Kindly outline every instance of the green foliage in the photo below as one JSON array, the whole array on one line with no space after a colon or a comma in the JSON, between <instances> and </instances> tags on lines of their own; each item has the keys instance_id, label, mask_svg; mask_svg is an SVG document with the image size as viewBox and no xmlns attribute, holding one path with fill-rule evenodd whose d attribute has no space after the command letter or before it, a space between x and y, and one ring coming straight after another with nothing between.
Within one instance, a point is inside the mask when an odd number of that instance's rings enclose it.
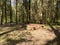
<instances>
[{"instance_id":1,"label":"green foliage","mask_svg":"<svg viewBox=\"0 0 60 45\"><path fill-rule=\"evenodd\" d=\"M59 17L60 12L60 8L58 8L58 3L60 2L53 0L55 1L49 0L48 1L46 0L47 1L41 0L36 0L38 1L35 0L31 1L33 0L29 0L29 2L23 0L23 4L22 2L18 2L20 1L18 0L19 1L15 0L16 1L16 5L12 6L11 4L11 0L6 0L8 1L2 0L0 0L0 23L3 24L11 22L12 24L14 22L18 24L21 23L41 23L41 19L42 21L42 23L46 23L46 19L47 20L51 23L54 23L54 25L57 21L59 24L60 20L59 22L60 18L60 15ZM2 20L2 18L3 18L3 19Z\"/></svg>"}]
</instances>

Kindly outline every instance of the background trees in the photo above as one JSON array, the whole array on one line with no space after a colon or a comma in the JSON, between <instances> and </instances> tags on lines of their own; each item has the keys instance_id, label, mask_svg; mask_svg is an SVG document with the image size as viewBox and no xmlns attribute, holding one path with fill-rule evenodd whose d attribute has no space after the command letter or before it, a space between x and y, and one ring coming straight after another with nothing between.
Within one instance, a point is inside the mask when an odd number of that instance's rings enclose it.
<instances>
[{"instance_id":1,"label":"background trees","mask_svg":"<svg viewBox=\"0 0 60 45\"><path fill-rule=\"evenodd\" d=\"M60 18L59 13L60 15L60 11L59 4L60 6L60 1L54 0L14 0L14 4L12 7L12 0L0 0L1 4L0 2L0 20L1 18L0 22L1 24L5 24L9 22L11 23L16 22L16 24L25 23L46 23L46 19L47 20L51 23L54 24L52 23L56 23L60 22Z\"/></svg>"}]
</instances>

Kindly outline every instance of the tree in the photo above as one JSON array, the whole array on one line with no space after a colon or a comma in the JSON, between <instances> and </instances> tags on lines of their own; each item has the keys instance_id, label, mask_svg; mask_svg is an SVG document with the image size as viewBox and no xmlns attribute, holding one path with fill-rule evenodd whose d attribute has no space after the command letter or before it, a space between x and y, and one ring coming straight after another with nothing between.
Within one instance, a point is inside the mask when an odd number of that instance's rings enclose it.
<instances>
[{"instance_id":1,"label":"tree","mask_svg":"<svg viewBox=\"0 0 60 45\"><path fill-rule=\"evenodd\" d=\"M12 11L11 0L10 1L10 23L14 22L13 21L12 16Z\"/></svg>"},{"instance_id":2,"label":"tree","mask_svg":"<svg viewBox=\"0 0 60 45\"><path fill-rule=\"evenodd\" d=\"M23 0L23 5L25 8L27 15L27 23L29 23L30 19L30 6L31 0Z\"/></svg>"},{"instance_id":3,"label":"tree","mask_svg":"<svg viewBox=\"0 0 60 45\"><path fill-rule=\"evenodd\" d=\"M56 6L55 17L55 21L53 22L58 22L58 17L59 19L58 14L58 5L59 1L56 2Z\"/></svg>"},{"instance_id":4,"label":"tree","mask_svg":"<svg viewBox=\"0 0 60 45\"><path fill-rule=\"evenodd\" d=\"M3 24L4 14L4 0L2 2L1 8L2 10L1 20L1 24Z\"/></svg>"},{"instance_id":5,"label":"tree","mask_svg":"<svg viewBox=\"0 0 60 45\"><path fill-rule=\"evenodd\" d=\"M7 18L6 7L6 1L8 0L5 0L5 23L7 23Z\"/></svg>"}]
</instances>

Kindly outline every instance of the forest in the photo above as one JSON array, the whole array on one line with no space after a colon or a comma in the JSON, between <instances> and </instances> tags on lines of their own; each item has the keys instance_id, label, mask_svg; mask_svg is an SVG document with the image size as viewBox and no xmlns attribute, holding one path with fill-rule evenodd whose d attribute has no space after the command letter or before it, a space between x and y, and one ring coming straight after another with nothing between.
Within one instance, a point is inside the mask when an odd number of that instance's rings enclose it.
<instances>
[{"instance_id":1,"label":"forest","mask_svg":"<svg viewBox=\"0 0 60 45\"><path fill-rule=\"evenodd\" d=\"M60 45L60 0L0 0L0 45Z\"/></svg>"}]
</instances>

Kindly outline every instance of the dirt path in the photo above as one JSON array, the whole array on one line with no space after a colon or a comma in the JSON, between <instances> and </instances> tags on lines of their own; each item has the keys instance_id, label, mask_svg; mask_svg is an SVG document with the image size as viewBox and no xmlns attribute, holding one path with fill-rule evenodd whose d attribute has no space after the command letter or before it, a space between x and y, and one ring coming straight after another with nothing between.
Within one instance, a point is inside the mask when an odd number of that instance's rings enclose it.
<instances>
[{"instance_id":1,"label":"dirt path","mask_svg":"<svg viewBox=\"0 0 60 45\"><path fill-rule=\"evenodd\" d=\"M45 45L47 43L47 41L53 40L56 37L55 35L54 32L51 31L49 29L46 29L46 28L41 28L36 30L23 30L24 31L17 30L10 33L8 33L8 36L7 37L10 38L10 39L8 39L5 42L0 42L0 45L4 45L4 43L5 43L5 45ZM21 41L20 39L22 39ZM11 39L11 38L13 38Z\"/></svg>"},{"instance_id":2,"label":"dirt path","mask_svg":"<svg viewBox=\"0 0 60 45\"><path fill-rule=\"evenodd\" d=\"M40 29L31 31L27 31L31 33L31 35L27 35L25 38L27 42L22 42L21 45L45 45L47 42L48 41L52 40L56 37L54 33L55 32L48 31L50 30L42 29L43 28ZM27 41L29 40L33 40L31 42ZM17 43L17 45L18 45L18 44ZM19 43L19 45L20 45L20 44Z\"/></svg>"}]
</instances>

